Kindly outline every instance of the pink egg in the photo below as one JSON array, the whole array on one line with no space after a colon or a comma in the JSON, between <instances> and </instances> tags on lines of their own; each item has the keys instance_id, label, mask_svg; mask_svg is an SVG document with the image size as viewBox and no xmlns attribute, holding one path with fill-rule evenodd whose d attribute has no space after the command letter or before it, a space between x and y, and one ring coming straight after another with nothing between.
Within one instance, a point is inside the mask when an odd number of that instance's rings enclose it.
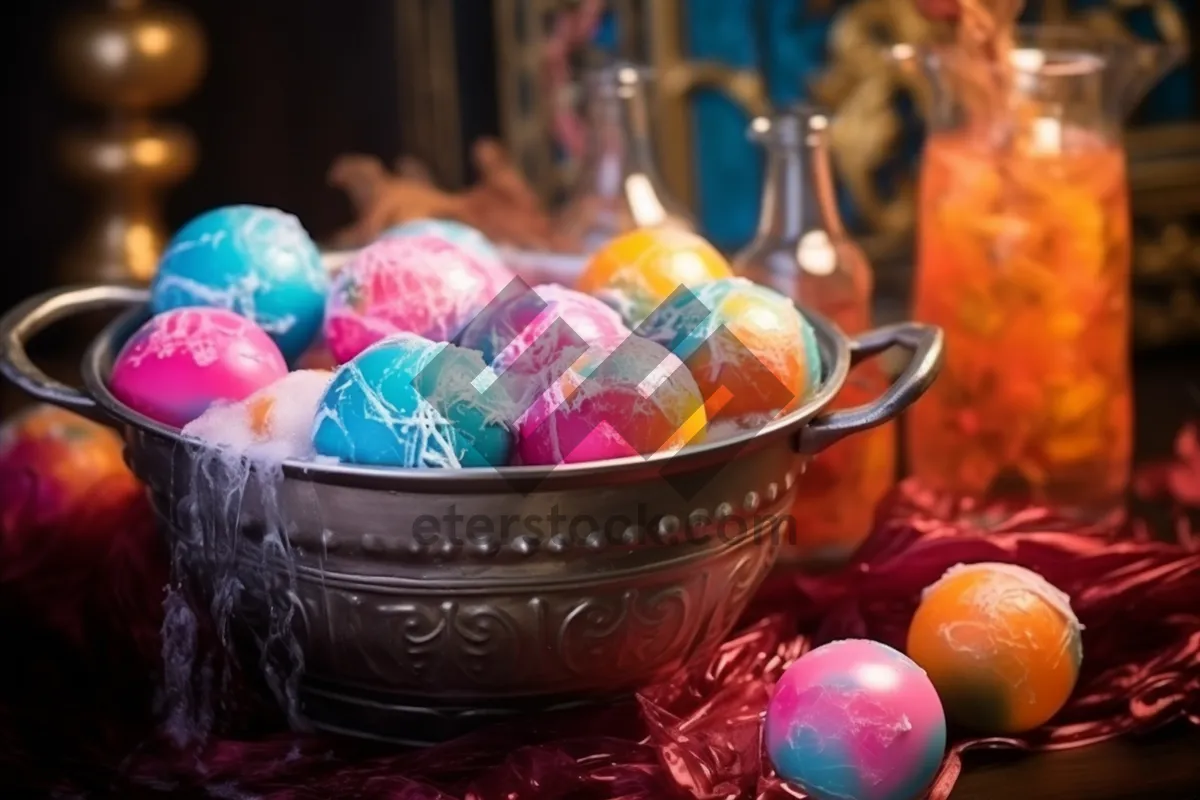
<instances>
[{"instance_id":1,"label":"pink egg","mask_svg":"<svg viewBox=\"0 0 1200 800\"><path fill-rule=\"evenodd\" d=\"M499 373L504 373L511 393L521 401L527 401L540 394L583 354L588 353L601 358L631 334L617 313L597 299L555 284L541 285L532 289L515 282L509 291L505 292L465 327L458 342L460 346L479 351L486 362Z\"/></svg>"},{"instance_id":2,"label":"pink egg","mask_svg":"<svg viewBox=\"0 0 1200 800\"><path fill-rule=\"evenodd\" d=\"M199 416L216 401L237 402L286 375L287 365L279 349L267 333L250 320L231 311L213 307L184 307L165 312L150 319L129 338L117 357L110 380L110 388L116 398L137 412L164 424L180 428Z\"/></svg>"},{"instance_id":3,"label":"pink egg","mask_svg":"<svg viewBox=\"0 0 1200 800\"><path fill-rule=\"evenodd\" d=\"M337 273L327 300L324 331L327 345L338 363L345 363L375 343L395 333L410 332L436 342L452 341L462 329L492 301L514 276L499 264L487 263L442 238L428 234L408 237L381 239L360 251Z\"/></svg>"},{"instance_id":4,"label":"pink egg","mask_svg":"<svg viewBox=\"0 0 1200 800\"><path fill-rule=\"evenodd\" d=\"M585 356L556 383L532 401L518 421L518 459L525 465L549 465L586 462L673 451L704 437L705 420L703 398L693 377L679 359L658 344L631 334L608 353L595 357Z\"/></svg>"},{"instance_id":5,"label":"pink egg","mask_svg":"<svg viewBox=\"0 0 1200 800\"><path fill-rule=\"evenodd\" d=\"M572 403L570 397L579 397L577 390L584 379L571 369L560 380L535 399L518 421L518 441L517 456L519 463L526 465L549 465L590 462L636 455L637 451L608 423L595 419L594 408L590 403L587 408L578 402Z\"/></svg>"},{"instance_id":6,"label":"pink egg","mask_svg":"<svg viewBox=\"0 0 1200 800\"><path fill-rule=\"evenodd\" d=\"M767 752L778 773L815 800L913 800L923 795L941 765L946 745L946 725L940 698L925 672L905 655L881 643L868 640L840 640L813 649L789 667L778 682L766 714L763 737Z\"/></svg>"}]
</instances>

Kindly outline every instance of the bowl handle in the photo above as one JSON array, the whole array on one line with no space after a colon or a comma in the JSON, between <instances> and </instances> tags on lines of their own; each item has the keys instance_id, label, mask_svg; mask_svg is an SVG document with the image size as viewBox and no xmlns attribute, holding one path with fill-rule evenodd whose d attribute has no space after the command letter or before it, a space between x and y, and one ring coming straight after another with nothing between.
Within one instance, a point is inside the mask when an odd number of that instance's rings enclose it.
<instances>
[{"instance_id":1,"label":"bowl handle","mask_svg":"<svg viewBox=\"0 0 1200 800\"><path fill-rule=\"evenodd\" d=\"M865 333L849 342L852 366L896 346L912 353L904 370L878 399L856 407L822 413L803 428L798 436L797 449L807 455L818 453L846 436L875 427L896 417L925 393L941 370L945 335L940 327L914 322L907 322L882 327Z\"/></svg>"},{"instance_id":2,"label":"bowl handle","mask_svg":"<svg viewBox=\"0 0 1200 800\"><path fill-rule=\"evenodd\" d=\"M102 423L111 424L91 397L50 377L30 360L26 348L28 341L55 322L73 315L112 306L133 306L148 302L148 291L116 284L59 288L28 298L0 317L0 373L29 395Z\"/></svg>"}]
</instances>

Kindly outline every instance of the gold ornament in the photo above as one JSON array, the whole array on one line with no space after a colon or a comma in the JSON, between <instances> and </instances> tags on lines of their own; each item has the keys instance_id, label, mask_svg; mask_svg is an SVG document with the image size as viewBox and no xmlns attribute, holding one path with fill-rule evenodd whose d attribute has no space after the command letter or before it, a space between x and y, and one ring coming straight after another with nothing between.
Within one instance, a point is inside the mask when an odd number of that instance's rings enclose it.
<instances>
[{"instance_id":1,"label":"gold ornament","mask_svg":"<svg viewBox=\"0 0 1200 800\"><path fill-rule=\"evenodd\" d=\"M161 219L160 196L163 190L182 181L194 168L197 150L192 135L182 127L151 121L149 111L181 101L197 87L206 69L206 44L202 29L189 12L168 6L151 5L138 0L114 0L71 13L64 21L55 39L55 60L65 88L79 100L104 111L100 123L66 133L60 144L60 159L67 174L94 192L96 206L82 237L65 255L61 277L67 282L147 282L153 275L167 234Z\"/></svg>"}]
</instances>

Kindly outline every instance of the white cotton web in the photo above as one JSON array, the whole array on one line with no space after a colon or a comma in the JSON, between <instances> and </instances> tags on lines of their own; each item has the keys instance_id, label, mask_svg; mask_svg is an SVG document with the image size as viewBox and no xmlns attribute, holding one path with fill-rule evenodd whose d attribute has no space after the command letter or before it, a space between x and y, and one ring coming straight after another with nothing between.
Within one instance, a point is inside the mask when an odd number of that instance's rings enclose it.
<instances>
[{"instance_id":1,"label":"white cotton web","mask_svg":"<svg viewBox=\"0 0 1200 800\"><path fill-rule=\"evenodd\" d=\"M317 415L322 397L332 378L332 373L324 370L299 370L290 373L238 403L223 403L212 406L202 415L183 429L184 436L200 439L208 444L267 461L310 458L313 453L311 437L313 422Z\"/></svg>"},{"instance_id":2,"label":"white cotton web","mask_svg":"<svg viewBox=\"0 0 1200 800\"><path fill-rule=\"evenodd\" d=\"M173 488L179 504L172 510L171 579L165 603L163 630L164 685L159 702L167 733L179 747L204 741L225 711L236 669L261 679L296 729L307 728L299 709L298 692L304 661L302 642L304 615L296 589L295 555L289 541L290 513L320 513L319 507L285 508L281 496L284 459L308 456L311 445L295 431L311 431L311 418L330 375L314 370L291 374L242 403L215 408L184 430L186 435L207 441L183 444L190 450L181 476L187 485ZM268 437L254 431L247 409L264 395L274 399Z\"/></svg>"}]
</instances>

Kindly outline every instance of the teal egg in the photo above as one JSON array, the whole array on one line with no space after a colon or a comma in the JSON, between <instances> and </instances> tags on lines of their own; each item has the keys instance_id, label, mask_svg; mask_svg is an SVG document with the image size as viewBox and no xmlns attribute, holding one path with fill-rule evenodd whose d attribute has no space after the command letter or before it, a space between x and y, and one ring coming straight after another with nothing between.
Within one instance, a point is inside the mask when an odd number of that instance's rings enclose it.
<instances>
[{"instance_id":1,"label":"teal egg","mask_svg":"<svg viewBox=\"0 0 1200 800\"><path fill-rule=\"evenodd\" d=\"M151 287L151 308L156 314L180 307L216 307L230 310L257 323L274 341L290 363L306 352L322 325L329 280L318 249L297 218L278 209L251 205L234 205L212 209L192 219L177 232L165 248Z\"/></svg>"},{"instance_id":2,"label":"teal egg","mask_svg":"<svg viewBox=\"0 0 1200 800\"><path fill-rule=\"evenodd\" d=\"M478 352L443 343L435 343L414 334L401 334L375 344L338 369L320 404L312 438L316 453L354 464L416 468L460 468L505 465L513 448L514 405Z\"/></svg>"}]
</instances>

